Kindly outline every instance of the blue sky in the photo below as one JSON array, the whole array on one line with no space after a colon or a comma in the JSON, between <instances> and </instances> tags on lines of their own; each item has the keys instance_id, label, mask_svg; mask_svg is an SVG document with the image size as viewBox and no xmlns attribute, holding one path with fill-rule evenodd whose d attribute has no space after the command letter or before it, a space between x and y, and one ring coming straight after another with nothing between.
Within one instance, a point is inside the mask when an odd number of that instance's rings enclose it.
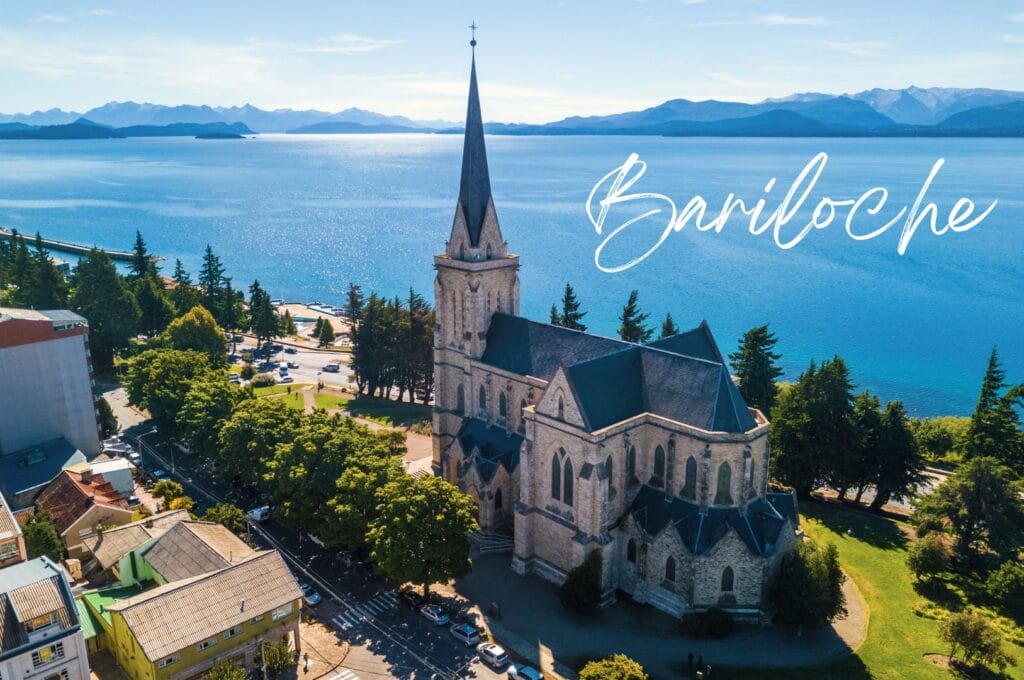
<instances>
[{"instance_id":1,"label":"blue sky","mask_svg":"<svg viewBox=\"0 0 1024 680\"><path fill-rule=\"evenodd\" d=\"M0 0L0 111L8 113L55 107L82 110L113 100L222 105L250 103L265 108L315 108L338 110L351 106L424 119L462 119L469 57L467 26L474 18L479 25L478 64L486 119L538 123L575 114L602 114L642 108L673 98L751 101L803 91L851 92L874 87L937 86L1024 89L1024 2L899 0L847 2L728 0L522 0L511 2L288 1L226 1Z\"/></svg>"}]
</instances>

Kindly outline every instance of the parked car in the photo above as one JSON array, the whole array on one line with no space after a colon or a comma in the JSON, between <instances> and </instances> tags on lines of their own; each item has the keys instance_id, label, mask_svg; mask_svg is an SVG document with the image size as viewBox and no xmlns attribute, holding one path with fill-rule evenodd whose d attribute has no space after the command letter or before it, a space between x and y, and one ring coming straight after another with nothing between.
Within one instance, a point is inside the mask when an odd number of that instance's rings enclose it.
<instances>
[{"instance_id":1,"label":"parked car","mask_svg":"<svg viewBox=\"0 0 1024 680\"><path fill-rule=\"evenodd\" d=\"M501 668L508 664L508 657L506 652L503 647L494 643L487 643L482 645L478 649L478 653L482 661L494 668Z\"/></svg>"},{"instance_id":2,"label":"parked car","mask_svg":"<svg viewBox=\"0 0 1024 680\"><path fill-rule=\"evenodd\" d=\"M286 347L284 351L287 354L297 354L297 348L293 347Z\"/></svg>"},{"instance_id":3,"label":"parked car","mask_svg":"<svg viewBox=\"0 0 1024 680\"><path fill-rule=\"evenodd\" d=\"M234 334L232 340L237 343L242 342L244 342L245 339L243 335L239 334Z\"/></svg>"},{"instance_id":4,"label":"parked car","mask_svg":"<svg viewBox=\"0 0 1024 680\"><path fill-rule=\"evenodd\" d=\"M334 363L330 363L323 366L321 370L328 373L340 373L340 366Z\"/></svg>"},{"instance_id":5,"label":"parked car","mask_svg":"<svg viewBox=\"0 0 1024 680\"><path fill-rule=\"evenodd\" d=\"M130 462L134 465L138 467L142 464L142 458L140 454L134 451L129 453L127 457Z\"/></svg>"},{"instance_id":6,"label":"parked car","mask_svg":"<svg viewBox=\"0 0 1024 680\"><path fill-rule=\"evenodd\" d=\"M423 596L414 589L410 587L402 588L398 595L401 602L415 610L417 610L422 607L425 601Z\"/></svg>"},{"instance_id":7,"label":"parked car","mask_svg":"<svg viewBox=\"0 0 1024 680\"><path fill-rule=\"evenodd\" d=\"M132 495L127 497L127 502L130 508L140 504L140 499L136 496Z\"/></svg>"},{"instance_id":8,"label":"parked car","mask_svg":"<svg viewBox=\"0 0 1024 680\"><path fill-rule=\"evenodd\" d=\"M419 610L422 615L436 625L441 626L447 625L450 621L448 616L441 607L435 604L429 604L424 606Z\"/></svg>"},{"instance_id":9,"label":"parked car","mask_svg":"<svg viewBox=\"0 0 1024 680\"><path fill-rule=\"evenodd\" d=\"M280 378L278 382L282 384L290 383L294 383L294 378L292 376L285 374Z\"/></svg>"},{"instance_id":10,"label":"parked car","mask_svg":"<svg viewBox=\"0 0 1024 680\"><path fill-rule=\"evenodd\" d=\"M271 350L276 353L280 352L284 349L283 345L275 343L271 345Z\"/></svg>"},{"instance_id":11,"label":"parked car","mask_svg":"<svg viewBox=\"0 0 1024 680\"><path fill-rule=\"evenodd\" d=\"M156 468L151 471L150 476L156 481L166 480L168 476L166 471L160 468Z\"/></svg>"},{"instance_id":12,"label":"parked car","mask_svg":"<svg viewBox=\"0 0 1024 680\"><path fill-rule=\"evenodd\" d=\"M532 667L524 665L511 665L508 670L507 676L509 680L543 680L542 674L537 670Z\"/></svg>"},{"instance_id":13,"label":"parked car","mask_svg":"<svg viewBox=\"0 0 1024 680\"><path fill-rule=\"evenodd\" d=\"M286 364L287 368L292 369L297 369L300 367L299 366L298 362L292 361L288 361Z\"/></svg>"},{"instance_id":14,"label":"parked car","mask_svg":"<svg viewBox=\"0 0 1024 680\"><path fill-rule=\"evenodd\" d=\"M452 636L464 644L468 647L473 647L480 643L480 636L475 627L467 623L458 623L452 625L449 630Z\"/></svg>"},{"instance_id":15,"label":"parked car","mask_svg":"<svg viewBox=\"0 0 1024 680\"><path fill-rule=\"evenodd\" d=\"M257 522L261 522L269 518L271 510L269 506L262 506L251 509L247 513L250 519Z\"/></svg>"},{"instance_id":16,"label":"parked car","mask_svg":"<svg viewBox=\"0 0 1024 680\"><path fill-rule=\"evenodd\" d=\"M314 606L321 602L322 599L320 594L308 584L300 581L299 586L303 593L303 599L307 606Z\"/></svg>"},{"instance_id":17,"label":"parked car","mask_svg":"<svg viewBox=\"0 0 1024 680\"><path fill-rule=\"evenodd\" d=\"M285 376L289 374L288 373L289 366L279 364L278 367L278 371L281 376Z\"/></svg>"},{"instance_id":18,"label":"parked car","mask_svg":"<svg viewBox=\"0 0 1024 680\"><path fill-rule=\"evenodd\" d=\"M228 378L229 382L236 384L240 383L241 379L239 373L229 373Z\"/></svg>"}]
</instances>

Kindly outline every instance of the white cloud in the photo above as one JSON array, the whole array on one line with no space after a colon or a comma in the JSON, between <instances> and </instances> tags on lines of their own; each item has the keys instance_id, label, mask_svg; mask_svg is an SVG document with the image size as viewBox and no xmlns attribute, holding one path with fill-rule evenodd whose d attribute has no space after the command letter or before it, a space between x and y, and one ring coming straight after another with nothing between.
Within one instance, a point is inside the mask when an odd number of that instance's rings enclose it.
<instances>
[{"instance_id":1,"label":"white cloud","mask_svg":"<svg viewBox=\"0 0 1024 680\"><path fill-rule=\"evenodd\" d=\"M877 57L888 46L885 42L871 40L861 41L827 40L820 43L823 47L828 49L859 57Z\"/></svg>"},{"instance_id":2,"label":"white cloud","mask_svg":"<svg viewBox=\"0 0 1024 680\"><path fill-rule=\"evenodd\" d=\"M94 16L111 16L115 13L105 8L95 8L90 11L90 14Z\"/></svg>"},{"instance_id":3,"label":"white cloud","mask_svg":"<svg viewBox=\"0 0 1024 680\"><path fill-rule=\"evenodd\" d=\"M1019 23L1024 23L1024 11L1013 15L1009 17L1011 21Z\"/></svg>"},{"instance_id":4,"label":"white cloud","mask_svg":"<svg viewBox=\"0 0 1024 680\"><path fill-rule=\"evenodd\" d=\"M823 17L798 17L781 14L769 14L756 17L756 22L765 25L780 25L817 26L826 25L831 22Z\"/></svg>"},{"instance_id":5,"label":"white cloud","mask_svg":"<svg viewBox=\"0 0 1024 680\"><path fill-rule=\"evenodd\" d=\"M402 42L397 40L378 39L354 34L342 34L318 40L311 46L303 48L302 51L316 53L341 54L356 54L379 50Z\"/></svg>"},{"instance_id":6,"label":"white cloud","mask_svg":"<svg viewBox=\"0 0 1024 680\"><path fill-rule=\"evenodd\" d=\"M47 14L41 14L36 19L37 22L50 23L65 23L69 21L69 17L63 15Z\"/></svg>"}]
</instances>

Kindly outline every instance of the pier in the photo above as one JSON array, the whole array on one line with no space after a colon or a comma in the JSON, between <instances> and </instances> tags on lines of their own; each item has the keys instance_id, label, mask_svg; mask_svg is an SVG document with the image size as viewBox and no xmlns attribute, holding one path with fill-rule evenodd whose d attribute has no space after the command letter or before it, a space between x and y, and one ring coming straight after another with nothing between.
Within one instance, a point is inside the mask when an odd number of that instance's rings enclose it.
<instances>
[{"instance_id":1,"label":"pier","mask_svg":"<svg viewBox=\"0 0 1024 680\"><path fill-rule=\"evenodd\" d=\"M87 255L94 246L87 246L53 239L41 238L43 245L48 249L61 252L79 255ZM130 251L126 251L96 247L99 251L105 252L113 261L130 262L134 254ZM0 241L11 239L14 231L0 226ZM31 235L18 232L28 243L34 243L35 237Z\"/></svg>"}]
</instances>

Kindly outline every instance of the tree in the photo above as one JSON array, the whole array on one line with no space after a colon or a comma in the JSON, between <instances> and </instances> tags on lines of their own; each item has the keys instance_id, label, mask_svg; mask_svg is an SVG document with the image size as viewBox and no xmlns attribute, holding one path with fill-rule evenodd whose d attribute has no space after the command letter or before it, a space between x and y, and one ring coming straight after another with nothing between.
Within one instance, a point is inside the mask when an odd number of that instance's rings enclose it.
<instances>
[{"instance_id":1,"label":"tree","mask_svg":"<svg viewBox=\"0 0 1024 680\"><path fill-rule=\"evenodd\" d=\"M951 457L958 459L964 455L970 423L970 419L956 416L942 416L933 418L910 418L909 425L923 458L936 462L947 460Z\"/></svg>"},{"instance_id":2,"label":"tree","mask_svg":"<svg viewBox=\"0 0 1024 680\"><path fill-rule=\"evenodd\" d=\"M98 397L96 401L101 437L105 439L111 437L117 433L119 429L118 421L108 401L103 397Z\"/></svg>"},{"instance_id":3,"label":"tree","mask_svg":"<svg viewBox=\"0 0 1024 680\"><path fill-rule=\"evenodd\" d=\"M970 457L990 456L999 460L1013 469L1018 469L1024 462L1024 437L1018 432L1019 418L1014 405L1017 389L1000 395L1009 386L1005 381L1005 372L1000 365L996 348L993 348L987 367L977 405L971 417L967 437L966 454Z\"/></svg>"},{"instance_id":4,"label":"tree","mask_svg":"<svg viewBox=\"0 0 1024 680\"><path fill-rule=\"evenodd\" d=\"M264 291L257 280L250 286L249 317L250 329L256 337L258 346L280 335L280 325L275 311L271 303L269 294Z\"/></svg>"},{"instance_id":5,"label":"tree","mask_svg":"<svg viewBox=\"0 0 1024 680\"><path fill-rule=\"evenodd\" d=\"M249 675L245 668L239 664L228 661L222 661L213 666L204 676L205 680L248 680Z\"/></svg>"},{"instance_id":6,"label":"tree","mask_svg":"<svg viewBox=\"0 0 1024 680\"><path fill-rule=\"evenodd\" d=\"M741 339L738 350L728 356L736 375L740 379L739 390L747 404L761 410L767 414L775 405L777 390L776 380L782 375L782 370L776 365L781 355L773 351L778 338L768 330L768 325L761 325L748 330Z\"/></svg>"},{"instance_id":7,"label":"tree","mask_svg":"<svg viewBox=\"0 0 1024 680\"><path fill-rule=\"evenodd\" d=\"M948 570L949 566L949 553L940 536L933 533L921 537L910 546L906 560L907 564L911 571L918 580L927 580Z\"/></svg>"},{"instance_id":8,"label":"tree","mask_svg":"<svg viewBox=\"0 0 1024 680\"><path fill-rule=\"evenodd\" d=\"M62 560L65 553L65 549L52 517L45 511L38 509L31 515L22 527L22 531L28 557L30 559L45 555L55 562Z\"/></svg>"},{"instance_id":9,"label":"tree","mask_svg":"<svg viewBox=\"0 0 1024 680\"><path fill-rule=\"evenodd\" d=\"M667 313L661 327L660 338L667 338L679 334L681 331L674 321L672 317L671 313Z\"/></svg>"},{"instance_id":10,"label":"tree","mask_svg":"<svg viewBox=\"0 0 1024 680\"><path fill-rule=\"evenodd\" d=\"M212 247L208 244L205 249L202 266L199 274L198 281L200 287L202 304L216 316L222 299L221 290L223 285L225 269L220 260L212 251Z\"/></svg>"},{"instance_id":11,"label":"tree","mask_svg":"<svg viewBox=\"0 0 1024 680\"><path fill-rule=\"evenodd\" d=\"M572 612L586 614L596 612L600 605L602 593L602 554L600 550L592 550L581 564L570 572L566 580L558 589L558 595L562 606Z\"/></svg>"},{"instance_id":12,"label":"tree","mask_svg":"<svg viewBox=\"0 0 1024 680\"><path fill-rule=\"evenodd\" d=\"M197 306L168 325L164 335L168 346L173 349L185 351L190 350L203 353L208 357L211 366L222 367L227 365L227 337L208 310L202 306Z\"/></svg>"},{"instance_id":13,"label":"tree","mask_svg":"<svg viewBox=\"0 0 1024 680\"><path fill-rule=\"evenodd\" d=\"M175 314L175 309L158 279L149 275L138 279L134 284L133 292L140 311L139 324L138 329L144 334L151 336L156 335L163 331L174 318Z\"/></svg>"},{"instance_id":14,"label":"tree","mask_svg":"<svg viewBox=\"0 0 1024 680\"><path fill-rule=\"evenodd\" d=\"M638 305L638 290L632 290L620 317L620 326L618 330L620 338L624 341L634 343L644 343L650 340L654 330L644 325L650 315L646 313L640 313Z\"/></svg>"},{"instance_id":15,"label":"tree","mask_svg":"<svg viewBox=\"0 0 1024 680\"><path fill-rule=\"evenodd\" d=\"M369 524L376 514L378 503L378 493L388 484L404 475L400 457L392 454L382 440L379 447L369 447L353 452L346 461L345 468L336 483L337 494L327 503L330 512L322 538L331 545L355 547L364 545Z\"/></svg>"},{"instance_id":16,"label":"tree","mask_svg":"<svg viewBox=\"0 0 1024 680\"><path fill-rule=\"evenodd\" d=\"M212 378L215 374L212 369L207 355L199 352L170 349L155 349L146 351L126 361L125 383L130 403L149 411L160 431L167 437L172 437L176 434L177 416L193 383L199 380Z\"/></svg>"},{"instance_id":17,"label":"tree","mask_svg":"<svg viewBox=\"0 0 1024 680\"><path fill-rule=\"evenodd\" d=\"M550 311L550 325L560 325L561 317L556 304L552 304Z\"/></svg>"},{"instance_id":18,"label":"tree","mask_svg":"<svg viewBox=\"0 0 1024 680\"><path fill-rule=\"evenodd\" d=\"M951 661L957 654L962 654L963 661L969 666L979 663L985 666L994 665L1001 671L1009 665L1015 665L1015 660L1002 650L1001 637L998 631L990 622L980 615L969 612L960 612L952 614L940 624L939 630L940 638L950 646L949 657Z\"/></svg>"},{"instance_id":19,"label":"tree","mask_svg":"<svg viewBox=\"0 0 1024 680\"><path fill-rule=\"evenodd\" d=\"M469 535L478 530L474 501L451 484L438 477L415 478L404 476L386 485L381 491L378 515L371 521L367 535L372 557L378 569L398 583L410 582L422 585L428 591L430 584L464 576L471 569Z\"/></svg>"},{"instance_id":20,"label":"tree","mask_svg":"<svg viewBox=\"0 0 1024 680\"><path fill-rule=\"evenodd\" d=\"M586 312L579 312L580 304L572 287L567 281L561 303L562 307L560 313L554 305L552 307L552 324L575 330L585 331L586 327L582 322L583 317L586 316Z\"/></svg>"},{"instance_id":21,"label":"tree","mask_svg":"<svg viewBox=\"0 0 1024 680\"><path fill-rule=\"evenodd\" d=\"M290 648L287 639L281 639L271 642L264 642L261 648L261 653L263 664L267 669L268 674L272 677L276 677L280 676L289 668L296 665L297 661L294 654Z\"/></svg>"},{"instance_id":22,"label":"tree","mask_svg":"<svg viewBox=\"0 0 1024 680\"><path fill-rule=\"evenodd\" d=\"M846 603L842 587L845 577L840 568L837 548L831 543L822 548L811 542L804 541L784 556L778 569L769 585L767 602L776 622L799 632L822 627L846 613Z\"/></svg>"},{"instance_id":23,"label":"tree","mask_svg":"<svg viewBox=\"0 0 1024 680\"><path fill-rule=\"evenodd\" d=\"M184 495L184 490L181 484L173 480L165 479L156 483L151 490L151 494L156 498L160 499L164 507L168 507L173 500Z\"/></svg>"},{"instance_id":24,"label":"tree","mask_svg":"<svg viewBox=\"0 0 1024 680\"><path fill-rule=\"evenodd\" d=\"M201 303L201 297L199 292L193 285L190 276L184 267L180 260L176 260L173 276L174 285L170 293L170 298L178 315L184 314L195 306Z\"/></svg>"},{"instance_id":25,"label":"tree","mask_svg":"<svg viewBox=\"0 0 1024 680\"><path fill-rule=\"evenodd\" d=\"M298 331L297 327L291 315L289 310L286 309L284 314L281 318L281 333L285 336L292 336L297 335Z\"/></svg>"},{"instance_id":26,"label":"tree","mask_svg":"<svg viewBox=\"0 0 1024 680\"><path fill-rule=\"evenodd\" d=\"M851 417L855 435L855 452L844 466L842 488L837 488L840 499L845 499L845 493L848 486L856 490L854 502L859 504L863 494L869 487L878 481L878 477L882 420L881 408L879 398L865 390L855 398Z\"/></svg>"},{"instance_id":27,"label":"tree","mask_svg":"<svg viewBox=\"0 0 1024 680\"><path fill-rule=\"evenodd\" d=\"M68 284L65 278L45 249L40 234L36 234L35 251L32 257L31 275L28 280L20 282L19 295L21 303L30 308L46 310L63 308L67 306L69 290Z\"/></svg>"},{"instance_id":28,"label":"tree","mask_svg":"<svg viewBox=\"0 0 1024 680\"><path fill-rule=\"evenodd\" d=\"M138 229L136 232L132 258L130 264L130 280L135 281L143 278L150 277L155 279L158 275L158 271L155 263L155 259L148 252L145 243Z\"/></svg>"},{"instance_id":29,"label":"tree","mask_svg":"<svg viewBox=\"0 0 1024 680\"><path fill-rule=\"evenodd\" d=\"M247 399L236 406L231 415L221 428L218 439L220 455L217 471L223 482L251 489L263 487L263 475L278 445L292 440L300 422L300 414L280 401L261 399Z\"/></svg>"},{"instance_id":30,"label":"tree","mask_svg":"<svg viewBox=\"0 0 1024 680\"><path fill-rule=\"evenodd\" d=\"M604 659L588 662L579 673L580 680L647 680L648 676L640 664L623 654L615 654Z\"/></svg>"},{"instance_id":31,"label":"tree","mask_svg":"<svg viewBox=\"0 0 1024 680\"><path fill-rule=\"evenodd\" d=\"M1024 565L1011 560L1005 562L990 574L986 580L985 588L989 595L999 602L1005 610L1018 618L1024 611Z\"/></svg>"},{"instance_id":32,"label":"tree","mask_svg":"<svg viewBox=\"0 0 1024 680\"><path fill-rule=\"evenodd\" d=\"M328 321L325 321L322 325L320 333L318 337L319 346L324 347L332 347L335 341L335 335L332 324Z\"/></svg>"},{"instance_id":33,"label":"tree","mask_svg":"<svg viewBox=\"0 0 1024 680\"><path fill-rule=\"evenodd\" d=\"M219 436L224 423L231 417L234 407L242 398L242 391L218 374L197 380L189 387L176 418L177 430L182 441L196 454L203 457L215 457L219 452Z\"/></svg>"},{"instance_id":34,"label":"tree","mask_svg":"<svg viewBox=\"0 0 1024 680\"><path fill-rule=\"evenodd\" d=\"M912 519L917 526L942 526L956 538L954 551L960 558L974 556L982 545L1001 555L1012 556L1024 542L1024 501L1021 496L1022 490L1010 470L991 457L982 457L968 460L932 492L919 498Z\"/></svg>"},{"instance_id":35,"label":"tree","mask_svg":"<svg viewBox=\"0 0 1024 680\"><path fill-rule=\"evenodd\" d=\"M106 253L93 248L86 257L79 261L72 278L73 292L70 299L70 307L89 321L90 349L95 367L102 369L112 366L114 352L127 346L138 325L140 311L134 298L122 282L111 259Z\"/></svg>"},{"instance_id":36,"label":"tree","mask_svg":"<svg viewBox=\"0 0 1024 680\"><path fill-rule=\"evenodd\" d=\"M231 531L236 534L240 534L244 531L246 524L246 516L243 510L232 504L228 503L219 503L206 510L202 517L203 521L219 523Z\"/></svg>"},{"instance_id":37,"label":"tree","mask_svg":"<svg viewBox=\"0 0 1024 680\"><path fill-rule=\"evenodd\" d=\"M903 500L909 497L923 480L923 463L914 437L909 428L909 423L901 401L890 401L881 416L878 442L877 473L875 481L876 494L870 506L874 510L879 510L891 499Z\"/></svg>"},{"instance_id":38,"label":"tree","mask_svg":"<svg viewBox=\"0 0 1024 680\"><path fill-rule=\"evenodd\" d=\"M170 510L185 510L191 513L195 506L195 502L191 497L182 495L172 499L171 500L168 506Z\"/></svg>"}]
</instances>

